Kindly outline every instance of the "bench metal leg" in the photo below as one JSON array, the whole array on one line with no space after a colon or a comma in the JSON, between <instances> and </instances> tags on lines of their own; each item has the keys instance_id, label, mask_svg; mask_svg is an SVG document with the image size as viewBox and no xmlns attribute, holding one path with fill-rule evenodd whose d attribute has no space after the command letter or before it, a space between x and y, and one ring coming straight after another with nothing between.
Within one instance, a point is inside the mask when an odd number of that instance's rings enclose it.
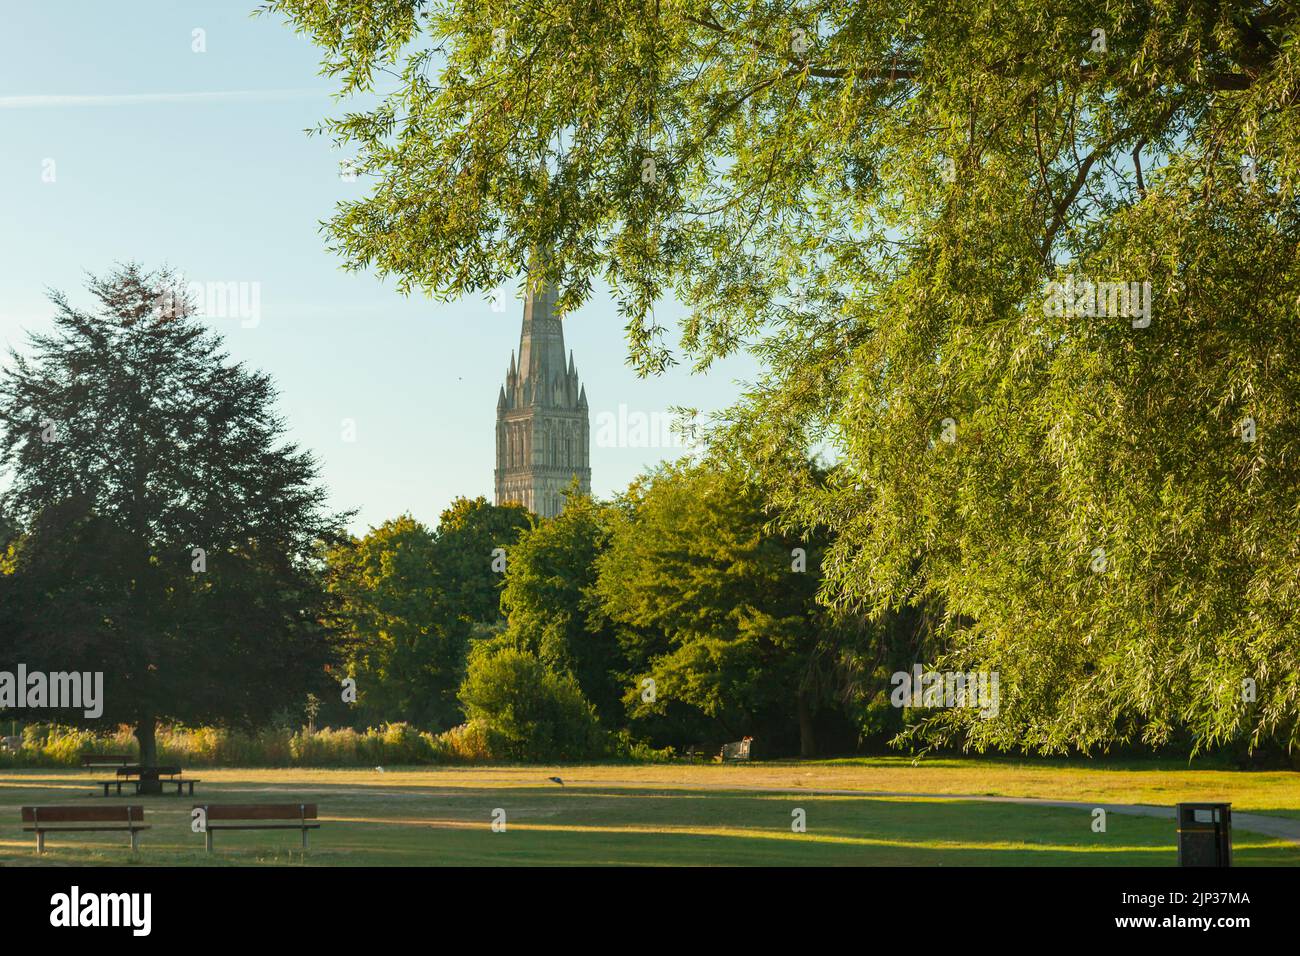
<instances>
[{"instance_id":1,"label":"bench metal leg","mask_svg":"<svg viewBox=\"0 0 1300 956\"><path fill-rule=\"evenodd\" d=\"M213 848L213 831L209 829L205 831L206 843L206 848L207 852L212 852Z\"/></svg>"},{"instance_id":2,"label":"bench metal leg","mask_svg":"<svg viewBox=\"0 0 1300 956\"><path fill-rule=\"evenodd\" d=\"M39 855L44 853L45 834L44 831L38 830L36 831L37 851Z\"/></svg>"},{"instance_id":3,"label":"bench metal leg","mask_svg":"<svg viewBox=\"0 0 1300 956\"><path fill-rule=\"evenodd\" d=\"M307 850L309 847L309 830L306 828L302 828L302 846L303 850Z\"/></svg>"},{"instance_id":4,"label":"bench metal leg","mask_svg":"<svg viewBox=\"0 0 1300 956\"><path fill-rule=\"evenodd\" d=\"M132 853L138 852L139 846L139 831L132 830L130 833L130 847Z\"/></svg>"}]
</instances>

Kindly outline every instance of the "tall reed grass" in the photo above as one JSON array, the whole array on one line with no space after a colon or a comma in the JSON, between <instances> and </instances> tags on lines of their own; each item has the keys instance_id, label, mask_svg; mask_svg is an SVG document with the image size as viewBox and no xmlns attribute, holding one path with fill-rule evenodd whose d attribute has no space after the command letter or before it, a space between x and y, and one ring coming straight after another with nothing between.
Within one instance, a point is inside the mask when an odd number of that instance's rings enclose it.
<instances>
[{"instance_id":1,"label":"tall reed grass","mask_svg":"<svg viewBox=\"0 0 1300 956\"><path fill-rule=\"evenodd\" d=\"M323 728L315 731L272 728L252 732L206 727L159 726L156 735L158 763L193 767L367 767L381 765L437 764L485 762L495 759L488 746L488 737L483 727L468 723L436 736L400 722L363 730ZM138 748L130 726L123 725L110 733L94 733L82 729L50 724L33 724L23 728L21 749L0 752L0 767L78 767L85 753L138 755Z\"/></svg>"}]
</instances>

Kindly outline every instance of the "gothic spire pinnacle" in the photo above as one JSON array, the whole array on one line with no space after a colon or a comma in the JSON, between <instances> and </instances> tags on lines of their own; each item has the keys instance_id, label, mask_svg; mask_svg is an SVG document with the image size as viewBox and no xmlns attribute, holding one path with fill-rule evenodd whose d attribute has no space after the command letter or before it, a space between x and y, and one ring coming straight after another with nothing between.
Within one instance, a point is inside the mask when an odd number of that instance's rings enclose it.
<instances>
[{"instance_id":1,"label":"gothic spire pinnacle","mask_svg":"<svg viewBox=\"0 0 1300 956\"><path fill-rule=\"evenodd\" d=\"M519 375L524 384L530 384L536 396L550 396L556 378L565 372L563 328L561 321L555 314L555 307L558 296L556 290L547 284L529 282L526 295L519 350Z\"/></svg>"}]
</instances>

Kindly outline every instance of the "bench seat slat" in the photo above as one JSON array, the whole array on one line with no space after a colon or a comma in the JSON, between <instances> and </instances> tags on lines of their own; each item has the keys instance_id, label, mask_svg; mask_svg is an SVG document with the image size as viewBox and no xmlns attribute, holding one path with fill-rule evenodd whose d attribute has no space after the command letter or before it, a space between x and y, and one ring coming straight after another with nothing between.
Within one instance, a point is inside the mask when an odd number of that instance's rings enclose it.
<instances>
[{"instance_id":1,"label":"bench seat slat","mask_svg":"<svg viewBox=\"0 0 1300 956\"><path fill-rule=\"evenodd\" d=\"M42 825L24 827L23 832L43 832L50 833L73 832L135 832L150 829L152 825L114 826L47 826Z\"/></svg>"},{"instance_id":2,"label":"bench seat slat","mask_svg":"<svg viewBox=\"0 0 1300 956\"><path fill-rule=\"evenodd\" d=\"M207 830L283 830L316 829L321 828L321 823L306 823L276 824L249 824L245 825L237 824L215 825L208 824Z\"/></svg>"}]
</instances>

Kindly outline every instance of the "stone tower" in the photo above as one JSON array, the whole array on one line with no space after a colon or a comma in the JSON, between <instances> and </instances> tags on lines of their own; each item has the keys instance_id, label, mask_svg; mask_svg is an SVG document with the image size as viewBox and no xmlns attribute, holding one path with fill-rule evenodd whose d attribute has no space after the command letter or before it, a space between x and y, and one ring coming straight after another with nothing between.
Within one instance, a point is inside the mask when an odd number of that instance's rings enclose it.
<instances>
[{"instance_id":1,"label":"stone tower","mask_svg":"<svg viewBox=\"0 0 1300 956\"><path fill-rule=\"evenodd\" d=\"M504 387L500 389L497 405L495 491L495 503L519 502L543 518L559 515L564 503L563 493L576 474L582 492L590 494L591 480L589 453L590 431L587 397L576 372L572 352L566 358L561 320L554 313L556 292L547 286L526 295L517 366L513 352Z\"/></svg>"}]
</instances>

